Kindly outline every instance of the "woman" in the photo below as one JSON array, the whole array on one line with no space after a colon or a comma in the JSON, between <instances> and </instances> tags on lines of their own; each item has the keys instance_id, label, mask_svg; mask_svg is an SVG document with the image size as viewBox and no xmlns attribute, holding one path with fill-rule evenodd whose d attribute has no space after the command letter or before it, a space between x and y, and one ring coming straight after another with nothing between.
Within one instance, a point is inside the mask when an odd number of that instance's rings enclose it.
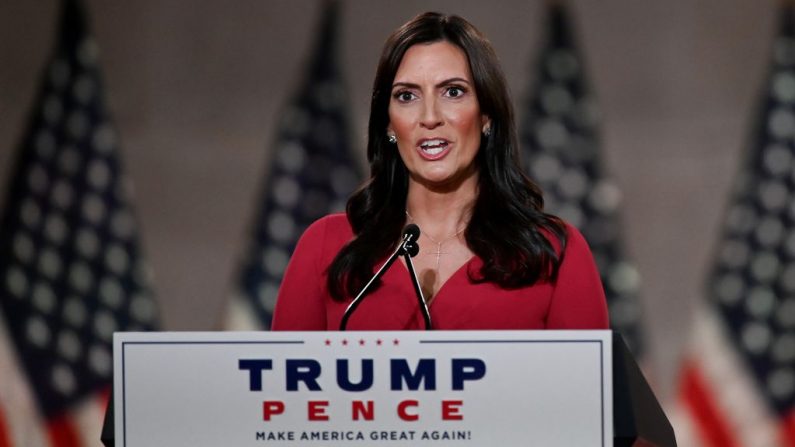
<instances>
[{"instance_id":1,"label":"woman","mask_svg":"<svg viewBox=\"0 0 795 447\"><path fill-rule=\"evenodd\" d=\"M422 230L414 263L435 329L601 329L609 327L604 294L590 251L580 233L557 218L542 212L543 201L539 189L524 175L518 161L518 148L512 108L503 74L491 45L473 26L460 17L425 12L399 28L387 40L377 70L373 90L368 135L369 180L348 200L347 213L328 216L312 224L301 238L283 279L272 323L273 330L336 330L347 306L397 245L404 225L415 222ZM374 330L422 329L423 318L406 266L395 264L351 316L347 329Z\"/></svg>"}]
</instances>

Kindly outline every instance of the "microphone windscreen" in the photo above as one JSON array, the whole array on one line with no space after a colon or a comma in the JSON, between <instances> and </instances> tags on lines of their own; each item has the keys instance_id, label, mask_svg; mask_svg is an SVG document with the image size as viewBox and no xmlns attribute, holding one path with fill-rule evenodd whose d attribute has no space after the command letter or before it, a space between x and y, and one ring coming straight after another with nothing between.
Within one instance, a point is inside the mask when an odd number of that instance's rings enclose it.
<instances>
[{"instance_id":1,"label":"microphone windscreen","mask_svg":"<svg viewBox=\"0 0 795 447\"><path fill-rule=\"evenodd\" d=\"M406 242L404 246L406 250L410 257L415 257L419 252L419 245L415 242Z\"/></svg>"},{"instance_id":2,"label":"microphone windscreen","mask_svg":"<svg viewBox=\"0 0 795 447\"><path fill-rule=\"evenodd\" d=\"M419 237L420 233L420 229L419 228L416 224L412 223L404 227L403 233L403 237L405 240L406 236L411 236L411 240L416 241Z\"/></svg>"}]
</instances>

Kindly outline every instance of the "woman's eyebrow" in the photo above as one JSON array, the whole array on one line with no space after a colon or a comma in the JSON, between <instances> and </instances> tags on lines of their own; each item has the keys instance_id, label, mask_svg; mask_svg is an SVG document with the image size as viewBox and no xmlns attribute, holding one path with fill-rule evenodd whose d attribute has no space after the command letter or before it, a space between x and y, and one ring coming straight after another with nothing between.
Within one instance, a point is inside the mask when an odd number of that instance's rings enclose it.
<instances>
[{"instance_id":1,"label":"woman's eyebrow","mask_svg":"<svg viewBox=\"0 0 795 447\"><path fill-rule=\"evenodd\" d=\"M454 77L441 81L434 86L437 88L454 83L460 83L471 84L468 80L458 77ZM411 88L415 88L419 89L420 87L417 83L403 82L396 82L392 85L392 89L395 89L397 87Z\"/></svg>"}]
</instances>

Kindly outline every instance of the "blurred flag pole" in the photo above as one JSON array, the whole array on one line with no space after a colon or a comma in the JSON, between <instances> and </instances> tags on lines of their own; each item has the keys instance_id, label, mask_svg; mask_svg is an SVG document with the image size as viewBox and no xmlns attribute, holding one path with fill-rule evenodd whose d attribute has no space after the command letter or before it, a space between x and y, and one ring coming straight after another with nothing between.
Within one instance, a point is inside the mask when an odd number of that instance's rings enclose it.
<instances>
[{"instance_id":1,"label":"blurred flag pole","mask_svg":"<svg viewBox=\"0 0 795 447\"><path fill-rule=\"evenodd\" d=\"M136 221L132 213L129 185L122 174L117 137L104 101L96 43L91 35L80 0L64 0L61 4L60 26L54 50L41 79L39 92L15 159L0 223L0 402L0 446L40 446L69 447L99 445L100 429L112 375L112 335L115 330L151 330L157 323L156 309L149 285L150 279L140 253Z\"/></svg>"},{"instance_id":2,"label":"blurred flag pole","mask_svg":"<svg viewBox=\"0 0 795 447\"><path fill-rule=\"evenodd\" d=\"M283 272L301 234L309 224L326 214L344 210L347 198L362 178L350 138L347 105L348 98L339 63L339 17L341 8L338 1L327 0L322 2L322 13L319 30L307 75L293 98L280 115L275 140L271 147L271 158L267 178L251 233L251 239L245 253L237 284L238 289L227 310L225 328L239 330L269 329L276 296Z\"/></svg>"},{"instance_id":3,"label":"blurred flag pole","mask_svg":"<svg viewBox=\"0 0 795 447\"><path fill-rule=\"evenodd\" d=\"M699 306L685 360L682 365L676 415L673 421L682 445L703 446L795 446L795 7L790 0L780 5L780 23L774 43L772 63L763 91L750 141L732 191L705 289L706 299Z\"/></svg>"},{"instance_id":4,"label":"blurred flag pole","mask_svg":"<svg viewBox=\"0 0 795 447\"><path fill-rule=\"evenodd\" d=\"M520 124L523 156L530 177L544 190L545 210L564 219L579 229L589 243L601 276L609 306L611 326L622 334L634 355L642 358L645 353L639 298L639 274L624 252L619 214L621 195L619 189L606 175L601 161L597 111L587 82L584 62L577 45L564 1L548 1L547 6L547 30L546 39L535 69L535 81L523 106L524 117Z\"/></svg>"}]
</instances>

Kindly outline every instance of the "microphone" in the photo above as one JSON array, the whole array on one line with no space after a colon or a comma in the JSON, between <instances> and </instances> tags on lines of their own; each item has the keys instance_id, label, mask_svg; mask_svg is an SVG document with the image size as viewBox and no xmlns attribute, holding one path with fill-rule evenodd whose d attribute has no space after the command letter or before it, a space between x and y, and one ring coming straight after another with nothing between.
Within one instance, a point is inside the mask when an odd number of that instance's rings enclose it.
<instances>
[{"instance_id":1,"label":"microphone","mask_svg":"<svg viewBox=\"0 0 795 447\"><path fill-rule=\"evenodd\" d=\"M428 330L432 329L431 320L429 310L413 265L412 257L416 256L419 252L419 246L416 242L420 234L420 229L416 224L412 223L404 227L404 249L403 254L412 282L425 323L425 329Z\"/></svg>"},{"instance_id":2,"label":"microphone","mask_svg":"<svg viewBox=\"0 0 795 447\"><path fill-rule=\"evenodd\" d=\"M412 223L404 227L402 239L397 248L384 263L370 280L366 284L346 309L341 320L339 330L345 332L348 320L369 291L373 283L383 275L400 255L404 257L424 317L426 330L432 329L429 311L417 278L411 259L419 253L419 246L417 242L420 234L420 230L418 226Z\"/></svg>"},{"instance_id":3,"label":"microphone","mask_svg":"<svg viewBox=\"0 0 795 447\"><path fill-rule=\"evenodd\" d=\"M416 241L419 239L420 231L419 227L413 223L406 226L403 231L403 235L404 247L410 256L411 257L415 257L419 252L419 247Z\"/></svg>"}]
</instances>

